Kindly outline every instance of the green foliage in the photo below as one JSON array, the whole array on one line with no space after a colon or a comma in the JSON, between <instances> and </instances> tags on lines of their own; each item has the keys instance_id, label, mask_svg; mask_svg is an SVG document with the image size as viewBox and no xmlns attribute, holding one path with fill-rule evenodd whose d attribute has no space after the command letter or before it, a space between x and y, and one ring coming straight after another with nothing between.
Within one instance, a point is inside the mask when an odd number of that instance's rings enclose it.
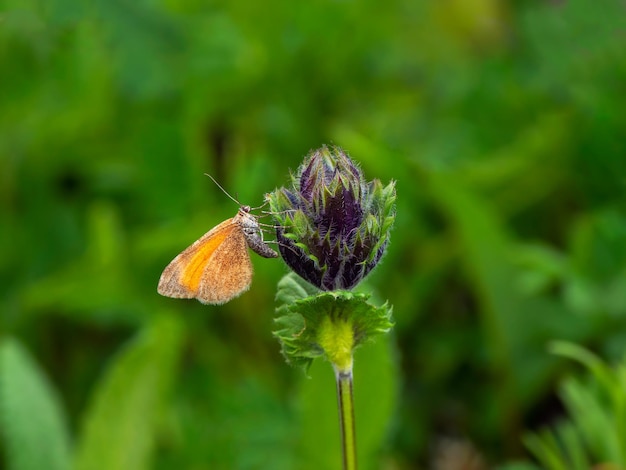
<instances>
[{"instance_id":1,"label":"green foliage","mask_svg":"<svg viewBox=\"0 0 626 470\"><path fill-rule=\"evenodd\" d=\"M430 181L432 192L452 222L462 248L461 259L469 271L468 276L480 296L482 320L485 336L490 347L489 356L492 362L490 366L496 375L501 395L496 405L502 407L496 415L496 419L509 421L494 421L494 427L504 429L520 418L522 411L540 392L545 380L555 365L555 361L546 359L543 347L550 338L563 334L576 338L581 323L560 305L543 295L527 296L509 281L521 277L521 271L514 258L516 243L499 223L488 203L478 200L466 191L460 183L449 177L443 178L435 177Z\"/></svg>"},{"instance_id":2,"label":"green foliage","mask_svg":"<svg viewBox=\"0 0 626 470\"><path fill-rule=\"evenodd\" d=\"M585 470L600 464L622 468L626 465L626 395L624 391L626 387L626 363L624 359L614 367L607 366L598 357L582 347L566 342L554 342L552 348L554 353L576 360L585 366L590 374L584 381L571 376L562 383L560 394L568 414L568 419L563 420L551 429L547 429L535 434L529 434L525 440L528 447L536 456L544 467L549 470Z\"/></svg>"},{"instance_id":3,"label":"green foliage","mask_svg":"<svg viewBox=\"0 0 626 470\"><path fill-rule=\"evenodd\" d=\"M333 370L323 361L324 365L315 367L313 359L324 356L338 370L352 370L352 360L355 348L392 329L391 308L386 304L378 308L368 303L369 295L344 291L322 292L292 272L283 277L279 283L277 295L278 305L276 323L282 328L274 333L281 343L283 354L289 363L305 368L309 373L309 379L300 384L297 400L299 439L297 444L298 468L339 468L342 460L337 414L336 398L329 392L337 387ZM369 346L358 357L354 372L357 446L358 460L363 462L363 468L377 468L377 461L391 418L398 386L397 365L393 359L390 334L378 339L379 347Z\"/></svg>"},{"instance_id":4,"label":"green foliage","mask_svg":"<svg viewBox=\"0 0 626 470\"><path fill-rule=\"evenodd\" d=\"M56 392L39 366L17 339L8 337L0 338L0 435L5 443L7 470L33 470L45 468L52 470L67 470L71 469L70 450L70 438L67 427L65 413Z\"/></svg>"},{"instance_id":5,"label":"green foliage","mask_svg":"<svg viewBox=\"0 0 626 470\"><path fill-rule=\"evenodd\" d=\"M12 375L47 377L59 399L46 381L30 386L33 399L63 403L63 411L39 413L64 417L69 429L17 454L7 432L43 439L29 414L1 415L0 465L10 469L15 460L52 463L51 453L72 458L70 442L114 452L134 443L105 444L118 433L101 437L87 423L104 409L99 397L118 396L112 415L141 432L131 454L154 469L297 468L302 455L324 458L318 448L339 444L329 433L337 431L335 394L316 381L333 375L323 360L313 364L308 378L286 366L271 332L276 286L287 270L279 261L254 258L255 276L250 292L219 308L162 298L155 293L160 271L181 250L238 209L202 174L208 172L245 204L258 205L310 151L324 144L344 147L370 178L397 182L396 220L386 255L368 277L376 305L394 305L394 333L356 350L355 386L359 448L368 453L359 463L403 469L432 467L431 448L449 434L469 442L493 469L513 460L524 466L523 430L551 424L564 360L545 351L554 338L585 346L612 364L624 357L626 341L626 152L624 100L626 53L622 3L616 0L521 1L478 0L358 2L208 2L193 0L136 2L0 0L0 332L19 344ZM602 424L614 403L604 380L593 374L562 395L570 417L556 434L559 456L595 465L607 456L610 449L591 450L582 430ZM163 390L150 392L152 364L176 361L149 339L158 336L184 354L173 370L163 369ZM167 308L184 332L178 340L152 323ZM567 400L595 410L584 427L577 425ZM385 402L359 405L359 395L376 389ZM141 421L139 395L159 405ZM361 357L389 345L389 352L378 359ZM24 410L27 393L21 393L12 411ZM17 359L26 350L39 365ZM125 380L131 393L112 392ZM293 299L316 294L294 291Z\"/></svg>"},{"instance_id":6,"label":"green foliage","mask_svg":"<svg viewBox=\"0 0 626 470\"><path fill-rule=\"evenodd\" d=\"M368 469L379 468L380 455L383 453L390 427L392 427L397 395L400 385L398 378L398 365L395 354L393 335L382 335L374 341L358 349L355 354L354 381L354 392L357 448L359 468ZM337 398L334 392L336 385L333 370L327 362L318 360L313 362L306 377L299 378L295 403L298 419L293 425L298 437L296 445L297 454L300 458L297 465L291 468L314 469L340 469L342 459L338 421Z\"/></svg>"},{"instance_id":7,"label":"green foliage","mask_svg":"<svg viewBox=\"0 0 626 470\"><path fill-rule=\"evenodd\" d=\"M308 369L315 357L325 357L336 365L341 365L335 360L343 340L334 334L341 329L344 324L350 332L347 355L351 358L353 349L381 334L389 332L393 325L391 318L391 307L386 304L378 307L368 303L369 295L344 291L319 292L307 294L315 288L300 278L294 273L289 273L279 282L277 296L278 303L276 323L280 328L273 333L280 341L283 354L291 364Z\"/></svg>"},{"instance_id":8,"label":"green foliage","mask_svg":"<svg viewBox=\"0 0 626 470\"><path fill-rule=\"evenodd\" d=\"M140 334L138 338L121 351L98 386L84 417L84 425L77 451L75 468L79 470L95 470L104 468L129 469L151 469L150 463L153 456L159 425L167 398L175 377L182 339L181 323L170 316L156 317Z\"/></svg>"}]
</instances>

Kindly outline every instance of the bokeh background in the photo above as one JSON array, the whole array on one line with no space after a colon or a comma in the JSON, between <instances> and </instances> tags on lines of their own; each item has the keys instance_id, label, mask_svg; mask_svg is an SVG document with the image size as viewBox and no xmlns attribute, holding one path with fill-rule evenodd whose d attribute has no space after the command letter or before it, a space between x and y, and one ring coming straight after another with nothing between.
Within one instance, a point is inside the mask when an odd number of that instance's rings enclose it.
<instances>
[{"instance_id":1,"label":"bokeh background","mask_svg":"<svg viewBox=\"0 0 626 470\"><path fill-rule=\"evenodd\" d=\"M325 144L340 145L360 164L369 179L397 180L397 218L388 253L361 288L394 305L395 331L356 352L355 390L360 464L365 469L589 468L600 463L626 464L625 370L617 368L626 348L626 25L626 5L618 0L572 1L439 0L226 2L199 0L4 0L0 1L0 467L8 469L333 469L341 466L336 401L331 367L320 360L307 374L286 365L272 336L276 284L287 271L281 261L253 257L256 273L251 291L220 308L157 296L156 286L161 270L180 251L220 221L233 216L238 208L202 173L208 172L245 204L259 205L265 193L283 185L306 153ZM595 376L550 346L554 340L596 372Z\"/></svg>"}]
</instances>

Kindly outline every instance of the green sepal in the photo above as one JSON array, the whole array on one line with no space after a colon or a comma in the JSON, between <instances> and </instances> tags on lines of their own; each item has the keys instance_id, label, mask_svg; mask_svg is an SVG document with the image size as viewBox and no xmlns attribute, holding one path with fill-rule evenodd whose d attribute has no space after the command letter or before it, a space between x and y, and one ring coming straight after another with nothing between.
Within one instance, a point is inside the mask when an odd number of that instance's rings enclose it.
<instances>
[{"instance_id":1,"label":"green sepal","mask_svg":"<svg viewBox=\"0 0 626 470\"><path fill-rule=\"evenodd\" d=\"M279 328L273 333L280 340L282 352L288 363L308 369L314 358L324 357L340 369L348 366L351 362L353 350L379 334L388 332L393 326L391 318L392 308L386 303L381 306L376 306L368 302L370 295L341 290L328 292L319 290L293 273L289 273L278 283L277 302L278 302L276 323Z\"/></svg>"}]
</instances>

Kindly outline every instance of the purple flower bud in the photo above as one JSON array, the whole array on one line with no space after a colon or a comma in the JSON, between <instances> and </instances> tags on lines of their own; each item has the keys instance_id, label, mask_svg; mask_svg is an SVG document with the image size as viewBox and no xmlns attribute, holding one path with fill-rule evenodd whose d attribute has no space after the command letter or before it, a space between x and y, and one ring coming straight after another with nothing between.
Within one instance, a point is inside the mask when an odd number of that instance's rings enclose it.
<instances>
[{"instance_id":1,"label":"purple flower bud","mask_svg":"<svg viewBox=\"0 0 626 470\"><path fill-rule=\"evenodd\" d=\"M289 267L304 279L323 290L351 289L357 284L374 268L381 258L388 243L390 230L395 218L395 185L393 181L385 187L377 180L366 182L362 172L346 153L337 147L330 149L325 146L308 155L292 179L291 188L279 188L267 196L277 224L277 238L281 255Z\"/></svg>"}]
</instances>

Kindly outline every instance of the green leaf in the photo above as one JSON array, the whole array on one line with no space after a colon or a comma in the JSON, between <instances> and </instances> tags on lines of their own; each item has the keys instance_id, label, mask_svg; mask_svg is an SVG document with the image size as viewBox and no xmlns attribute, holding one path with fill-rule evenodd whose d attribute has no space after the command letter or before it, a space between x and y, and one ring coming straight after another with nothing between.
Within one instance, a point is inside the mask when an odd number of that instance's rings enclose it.
<instances>
[{"instance_id":1,"label":"green leaf","mask_svg":"<svg viewBox=\"0 0 626 470\"><path fill-rule=\"evenodd\" d=\"M344 291L320 292L310 295L311 289L307 287L292 274L284 277L279 284L277 299L282 302L277 309L278 316L275 321L280 328L273 333L281 343L283 355L292 364L308 368L314 358L322 356L335 357L335 351L331 350L338 341L344 343L337 335L346 330L346 326L351 330L350 347L356 347L379 334L388 332L393 325L391 318L391 307L386 304L378 307L368 303L369 295Z\"/></svg>"},{"instance_id":2,"label":"green leaf","mask_svg":"<svg viewBox=\"0 0 626 470\"><path fill-rule=\"evenodd\" d=\"M545 431L537 435L531 435L526 438L525 441L526 446L533 452L544 467L548 470L568 470L568 463L564 457L561 454L557 440L555 435L549 431Z\"/></svg>"},{"instance_id":3,"label":"green leaf","mask_svg":"<svg viewBox=\"0 0 626 470\"><path fill-rule=\"evenodd\" d=\"M588 350L574 343L563 341L553 341L549 343L549 349L553 354L557 354L577 361L588 368L594 375L607 389L611 388L614 381L611 369L597 356Z\"/></svg>"},{"instance_id":4,"label":"green leaf","mask_svg":"<svg viewBox=\"0 0 626 470\"><path fill-rule=\"evenodd\" d=\"M181 323L172 316L162 316L157 318L140 333L138 337L125 347L114 361L96 389L87 412L77 456L76 470L96 470L105 469L128 470L140 470L149 468L156 435L158 430L157 426L167 393L172 383L180 350L182 335Z\"/></svg>"},{"instance_id":5,"label":"green leaf","mask_svg":"<svg viewBox=\"0 0 626 470\"><path fill-rule=\"evenodd\" d=\"M556 431L571 460L571 464L570 468L573 470L586 470L592 467L589 462L585 453L585 447L582 441L575 424L566 422L559 426L558 426Z\"/></svg>"},{"instance_id":6,"label":"green leaf","mask_svg":"<svg viewBox=\"0 0 626 470\"><path fill-rule=\"evenodd\" d=\"M561 387L560 395L569 417L555 426L552 430L546 429L538 433L527 436L525 440L527 446L547 469L561 469L585 470L600 462L609 462L621 468L626 464L626 441L624 437L624 424L626 417L623 388L621 381L624 364L611 368L595 355L578 345L559 341L551 344L552 351L579 361L586 366L591 374L585 381L569 377Z\"/></svg>"},{"instance_id":7,"label":"green leaf","mask_svg":"<svg viewBox=\"0 0 626 470\"><path fill-rule=\"evenodd\" d=\"M560 394L562 399L565 403L571 420L586 444L586 446L593 455L601 459L613 462L619 462L620 447L626 444L618 440L616 421L623 419L612 404L607 405L606 401L608 394L608 390L603 390L603 394L599 395L593 382L585 384L573 379L569 379L563 384Z\"/></svg>"},{"instance_id":8,"label":"green leaf","mask_svg":"<svg viewBox=\"0 0 626 470\"><path fill-rule=\"evenodd\" d=\"M308 296L314 295L320 292L320 290L291 271L279 281L277 288L276 300L280 304L280 308L297 300L302 299Z\"/></svg>"},{"instance_id":9,"label":"green leaf","mask_svg":"<svg viewBox=\"0 0 626 470\"><path fill-rule=\"evenodd\" d=\"M8 470L65 470L70 468L70 442L63 409L54 389L38 366L27 351L17 340L6 338L0 343L0 430L5 442L3 446L6 453Z\"/></svg>"}]
</instances>

